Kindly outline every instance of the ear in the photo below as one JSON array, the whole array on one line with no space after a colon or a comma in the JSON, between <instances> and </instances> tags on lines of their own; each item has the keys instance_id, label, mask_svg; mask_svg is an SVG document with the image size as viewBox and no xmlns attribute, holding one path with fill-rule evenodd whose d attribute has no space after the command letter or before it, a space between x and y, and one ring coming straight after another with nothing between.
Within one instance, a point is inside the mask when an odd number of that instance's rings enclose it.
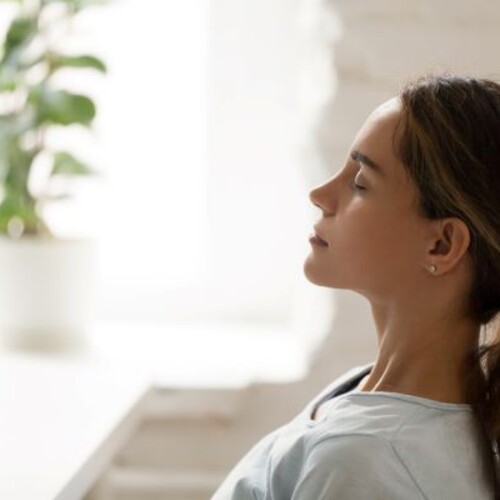
<instances>
[{"instance_id":1,"label":"ear","mask_svg":"<svg viewBox=\"0 0 500 500\"><path fill-rule=\"evenodd\" d=\"M437 267L436 275L445 273L451 270L457 266L467 251L470 243L470 233L466 224L460 219L456 217L446 218L433 221L434 227L430 241L427 258L426 267L432 263Z\"/></svg>"}]
</instances>

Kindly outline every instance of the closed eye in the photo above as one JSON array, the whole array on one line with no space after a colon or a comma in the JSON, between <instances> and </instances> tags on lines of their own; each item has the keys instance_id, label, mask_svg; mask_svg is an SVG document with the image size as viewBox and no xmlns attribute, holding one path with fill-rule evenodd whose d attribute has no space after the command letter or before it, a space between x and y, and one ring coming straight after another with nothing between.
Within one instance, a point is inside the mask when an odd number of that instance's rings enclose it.
<instances>
[{"instance_id":1,"label":"closed eye","mask_svg":"<svg viewBox=\"0 0 500 500\"><path fill-rule=\"evenodd\" d=\"M358 184L357 184L353 181L353 182L351 186L353 190L358 191L362 191L367 189L365 187Z\"/></svg>"}]
</instances>

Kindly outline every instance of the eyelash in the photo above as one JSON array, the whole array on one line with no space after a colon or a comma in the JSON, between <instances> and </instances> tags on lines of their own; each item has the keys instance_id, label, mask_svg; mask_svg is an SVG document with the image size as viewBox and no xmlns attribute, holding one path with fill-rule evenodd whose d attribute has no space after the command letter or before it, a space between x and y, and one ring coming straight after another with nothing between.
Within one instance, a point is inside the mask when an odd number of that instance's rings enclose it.
<instances>
[{"instance_id":1,"label":"eyelash","mask_svg":"<svg viewBox=\"0 0 500 500\"><path fill-rule=\"evenodd\" d=\"M355 183L355 179L354 177L353 182L351 185L352 190L357 191L362 191L366 190L366 188ZM358 157L352 154L351 157L353 161L359 164L360 164Z\"/></svg>"},{"instance_id":2,"label":"eyelash","mask_svg":"<svg viewBox=\"0 0 500 500\"><path fill-rule=\"evenodd\" d=\"M366 188L357 184L353 181L353 182L351 186L353 190L358 191L362 191L366 190Z\"/></svg>"}]
</instances>

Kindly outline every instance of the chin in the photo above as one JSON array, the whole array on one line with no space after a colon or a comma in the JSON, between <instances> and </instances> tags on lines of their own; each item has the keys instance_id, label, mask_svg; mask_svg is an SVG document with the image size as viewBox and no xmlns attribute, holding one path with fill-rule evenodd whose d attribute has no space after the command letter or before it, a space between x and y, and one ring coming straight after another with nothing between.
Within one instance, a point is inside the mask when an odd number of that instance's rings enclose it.
<instances>
[{"instance_id":1,"label":"chin","mask_svg":"<svg viewBox=\"0 0 500 500\"><path fill-rule=\"evenodd\" d=\"M351 291L352 287L347 285L346 283L342 284L339 279L332 278L332 276L327 276L325 272L321 269L314 265L314 263L306 260L303 266L303 272L306 279L313 284L324 287L327 287L333 289L347 289Z\"/></svg>"},{"instance_id":2,"label":"chin","mask_svg":"<svg viewBox=\"0 0 500 500\"><path fill-rule=\"evenodd\" d=\"M311 283L319 286L332 287L331 283L328 282L325 278L324 273L322 273L320 269L315 268L313 264L311 264L306 260L303 267L304 276Z\"/></svg>"}]
</instances>

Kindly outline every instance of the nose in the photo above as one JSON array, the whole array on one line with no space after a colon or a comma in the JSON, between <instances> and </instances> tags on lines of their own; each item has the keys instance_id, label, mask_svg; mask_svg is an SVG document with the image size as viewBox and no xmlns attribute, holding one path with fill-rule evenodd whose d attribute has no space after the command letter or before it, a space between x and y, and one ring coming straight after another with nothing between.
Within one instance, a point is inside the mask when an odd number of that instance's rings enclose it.
<instances>
[{"instance_id":1,"label":"nose","mask_svg":"<svg viewBox=\"0 0 500 500\"><path fill-rule=\"evenodd\" d=\"M322 208L319 203L317 196L318 190L319 192L319 187L312 189L309 193L309 198L312 204L320 208Z\"/></svg>"},{"instance_id":2,"label":"nose","mask_svg":"<svg viewBox=\"0 0 500 500\"><path fill-rule=\"evenodd\" d=\"M334 197L330 190L329 194L327 194L329 183L326 183L322 185L314 188L309 192L309 198L312 204L319 208L326 213L331 212L333 207L332 206Z\"/></svg>"}]
</instances>

